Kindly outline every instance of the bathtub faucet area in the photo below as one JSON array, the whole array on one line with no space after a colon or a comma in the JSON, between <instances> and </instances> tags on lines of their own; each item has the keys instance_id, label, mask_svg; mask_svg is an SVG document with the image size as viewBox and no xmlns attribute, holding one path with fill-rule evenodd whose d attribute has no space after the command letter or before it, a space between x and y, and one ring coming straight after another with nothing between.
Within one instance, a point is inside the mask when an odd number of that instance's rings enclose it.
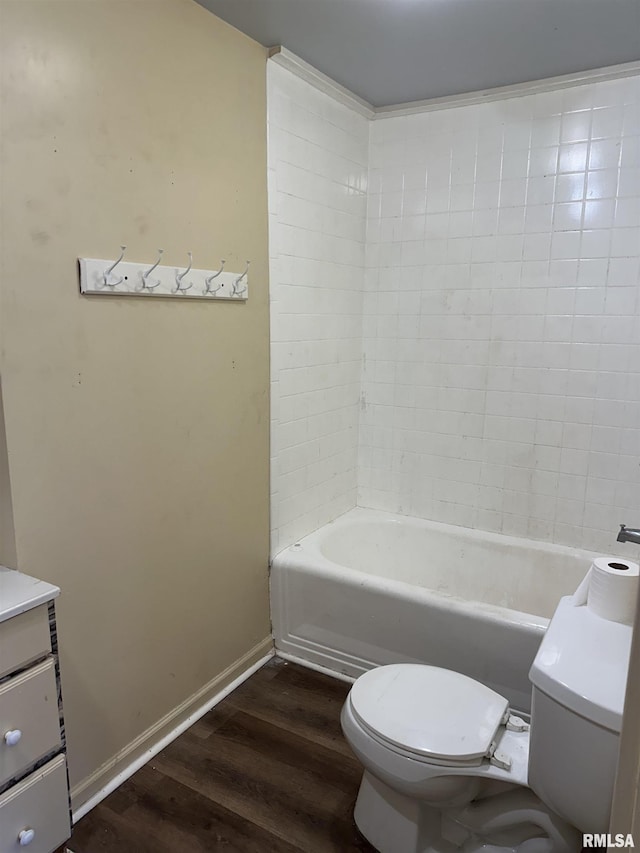
<instances>
[{"instance_id":1,"label":"bathtub faucet area","mask_svg":"<svg viewBox=\"0 0 640 853\"><path fill-rule=\"evenodd\" d=\"M620 530L617 537L617 541L623 543L630 542L636 544L640 544L640 529L632 529L628 528L623 524L620 525Z\"/></svg>"}]
</instances>

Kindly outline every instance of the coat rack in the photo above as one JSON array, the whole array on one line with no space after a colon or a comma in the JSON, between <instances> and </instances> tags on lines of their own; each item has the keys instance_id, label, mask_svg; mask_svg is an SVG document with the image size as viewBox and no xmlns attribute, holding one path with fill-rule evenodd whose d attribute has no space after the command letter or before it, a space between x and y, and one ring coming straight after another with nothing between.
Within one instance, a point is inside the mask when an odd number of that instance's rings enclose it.
<instances>
[{"instance_id":1,"label":"coat rack","mask_svg":"<svg viewBox=\"0 0 640 853\"><path fill-rule=\"evenodd\" d=\"M81 293L94 295L187 298L246 301L248 297L248 276L250 261L246 261L246 267L242 273L225 271L225 262L223 259L218 270L195 269L192 265L192 252L187 252L188 264L185 268L159 265L163 255L163 249L159 249L158 259L152 265L124 261L126 246L121 246L120 256L115 260L79 258Z\"/></svg>"}]
</instances>

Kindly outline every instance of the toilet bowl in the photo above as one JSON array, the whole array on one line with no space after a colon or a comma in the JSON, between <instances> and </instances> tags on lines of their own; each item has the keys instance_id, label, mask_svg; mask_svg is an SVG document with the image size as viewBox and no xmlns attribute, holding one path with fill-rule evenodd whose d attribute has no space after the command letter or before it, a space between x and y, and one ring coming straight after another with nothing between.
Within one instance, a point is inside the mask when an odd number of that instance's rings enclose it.
<instances>
[{"instance_id":1,"label":"toilet bowl","mask_svg":"<svg viewBox=\"0 0 640 853\"><path fill-rule=\"evenodd\" d=\"M625 688L631 628L596 617L586 608L575 608L569 598L562 600L544 638L530 674L533 685L532 727L510 710L506 699L486 686L460 673L420 664L393 664L368 671L355 682L342 709L341 724L347 741L365 768L353 817L362 833L380 853L432 853L517 851L521 853L573 853L581 849L581 832L607 832Z\"/></svg>"},{"instance_id":2,"label":"toilet bowl","mask_svg":"<svg viewBox=\"0 0 640 853\"><path fill-rule=\"evenodd\" d=\"M480 797L484 800L482 844L485 848L493 838L495 850L513 850L532 837L547 841L539 850L568 853L579 849L577 832L554 815L526 789L529 745L529 725L510 712L506 700L489 688L461 674L435 667L407 664L380 667L362 676L354 685L342 710L341 723L346 739L366 770L358 797L355 818L360 830L382 853L416 853L456 850L455 837L470 850L479 829L477 814L473 821L466 807ZM490 818L504 817L507 809L517 809L518 818L492 830L486 828ZM503 795L519 786L522 797L505 801ZM528 810L528 825L523 837L521 810Z\"/></svg>"}]
</instances>

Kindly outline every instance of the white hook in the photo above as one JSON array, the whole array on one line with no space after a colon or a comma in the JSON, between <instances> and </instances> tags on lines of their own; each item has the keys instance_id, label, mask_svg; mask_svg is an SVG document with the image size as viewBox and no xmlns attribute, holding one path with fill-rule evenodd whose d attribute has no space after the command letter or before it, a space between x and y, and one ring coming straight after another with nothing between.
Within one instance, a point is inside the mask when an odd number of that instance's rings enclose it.
<instances>
[{"instance_id":1,"label":"white hook","mask_svg":"<svg viewBox=\"0 0 640 853\"><path fill-rule=\"evenodd\" d=\"M243 279L245 279L248 273L250 264L250 260L246 260L246 268L244 272L237 278L235 280L233 284L233 296L241 296L246 290L246 286L239 290L239 286Z\"/></svg>"},{"instance_id":2,"label":"white hook","mask_svg":"<svg viewBox=\"0 0 640 853\"><path fill-rule=\"evenodd\" d=\"M214 289L211 288L212 283L216 278L220 276L223 271L226 261L221 259L221 266L218 272L208 277L205 277L205 295L214 295L221 288L221 284Z\"/></svg>"},{"instance_id":3,"label":"white hook","mask_svg":"<svg viewBox=\"0 0 640 853\"><path fill-rule=\"evenodd\" d=\"M152 291L161 284L161 279L156 280L155 284L148 284L148 278L155 268L159 265L162 258L163 252L163 248L158 249L159 255L157 260L152 267L145 271L141 273L142 281L142 291L147 290Z\"/></svg>"},{"instance_id":4,"label":"white hook","mask_svg":"<svg viewBox=\"0 0 640 853\"><path fill-rule=\"evenodd\" d=\"M192 287L192 282L186 287L182 287L182 280L188 273L191 269L192 265L192 252L188 252L189 264L187 268L184 272L180 273L176 272L176 286L175 293L186 292Z\"/></svg>"},{"instance_id":5,"label":"white hook","mask_svg":"<svg viewBox=\"0 0 640 853\"><path fill-rule=\"evenodd\" d=\"M103 283L105 287L114 287L123 282L123 278L122 276L115 281L112 282L108 279L115 268L122 260L127 247L123 245L119 248L121 248L121 253L119 257L109 268L104 271L103 276Z\"/></svg>"}]
</instances>

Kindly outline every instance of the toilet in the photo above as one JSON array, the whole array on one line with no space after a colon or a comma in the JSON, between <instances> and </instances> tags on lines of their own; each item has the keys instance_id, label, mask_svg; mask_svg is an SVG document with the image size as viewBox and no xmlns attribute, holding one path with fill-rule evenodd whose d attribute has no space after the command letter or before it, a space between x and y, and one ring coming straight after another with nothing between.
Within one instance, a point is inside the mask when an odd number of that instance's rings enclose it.
<instances>
[{"instance_id":1,"label":"toilet","mask_svg":"<svg viewBox=\"0 0 640 853\"><path fill-rule=\"evenodd\" d=\"M510 851L521 853L574 853L582 848L582 832L608 832L632 632L631 626L605 620L585 606L576 606L571 596L561 599L541 644L529 675L532 686L531 723L510 709L507 700L492 689L458 672L420 664L392 664L368 671L355 681L342 709L341 722L346 741L365 768L353 816L360 831L380 853L462 853Z\"/></svg>"}]
</instances>

